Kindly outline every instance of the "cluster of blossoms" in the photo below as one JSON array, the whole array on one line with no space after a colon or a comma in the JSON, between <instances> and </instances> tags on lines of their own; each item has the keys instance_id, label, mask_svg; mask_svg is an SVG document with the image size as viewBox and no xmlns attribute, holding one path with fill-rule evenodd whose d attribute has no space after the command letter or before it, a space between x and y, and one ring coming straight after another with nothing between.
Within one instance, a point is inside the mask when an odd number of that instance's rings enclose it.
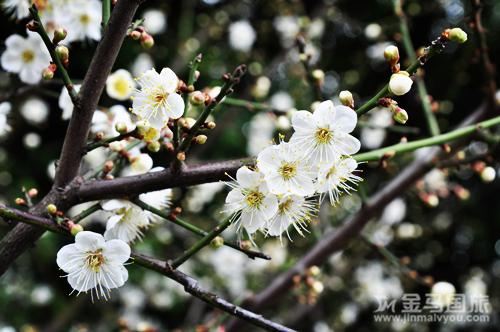
<instances>
[{"instance_id":1,"label":"cluster of blossoms","mask_svg":"<svg viewBox=\"0 0 500 332\"><path fill-rule=\"evenodd\" d=\"M337 202L342 194L350 191L362 179L355 174L358 164L351 156L360 150L360 142L350 134L356 126L357 118L355 111L346 106L334 106L331 101L325 101L318 105L314 112L300 111L294 113L291 121L294 132L288 143L284 141L266 148L258 154L256 166L253 170L243 165L236 173L236 183L229 183L232 188L226 199L226 211L232 214L234 218L250 235L258 230L265 230L265 234L272 236L281 236L292 225L301 235L311 217L315 214L317 207L314 198L319 196L321 202L327 195L332 205Z\"/></svg>"}]
</instances>

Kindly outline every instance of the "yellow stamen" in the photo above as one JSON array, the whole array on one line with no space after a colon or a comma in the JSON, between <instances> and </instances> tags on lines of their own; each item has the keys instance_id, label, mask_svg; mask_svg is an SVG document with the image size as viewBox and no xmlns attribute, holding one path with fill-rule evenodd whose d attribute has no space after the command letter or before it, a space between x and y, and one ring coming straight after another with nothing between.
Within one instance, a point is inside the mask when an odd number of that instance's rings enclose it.
<instances>
[{"instance_id":1,"label":"yellow stamen","mask_svg":"<svg viewBox=\"0 0 500 332\"><path fill-rule=\"evenodd\" d=\"M293 163L283 162L278 171L284 180L289 180L295 176L297 172L297 168L296 164Z\"/></svg>"},{"instance_id":2,"label":"yellow stamen","mask_svg":"<svg viewBox=\"0 0 500 332\"><path fill-rule=\"evenodd\" d=\"M99 249L93 252L87 252L87 256L85 260L85 264L89 267L95 272L99 272L100 268L104 262L106 260L105 259L102 253L102 249Z\"/></svg>"},{"instance_id":3,"label":"yellow stamen","mask_svg":"<svg viewBox=\"0 0 500 332\"><path fill-rule=\"evenodd\" d=\"M333 137L333 133L327 128L319 128L316 132L315 134L316 142L320 144L329 144Z\"/></svg>"},{"instance_id":4,"label":"yellow stamen","mask_svg":"<svg viewBox=\"0 0 500 332\"><path fill-rule=\"evenodd\" d=\"M259 207L262 203L264 198L264 195L260 192L256 190L249 192L246 196L246 200L247 204L251 207L255 207L255 208Z\"/></svg>"}]
</instances>

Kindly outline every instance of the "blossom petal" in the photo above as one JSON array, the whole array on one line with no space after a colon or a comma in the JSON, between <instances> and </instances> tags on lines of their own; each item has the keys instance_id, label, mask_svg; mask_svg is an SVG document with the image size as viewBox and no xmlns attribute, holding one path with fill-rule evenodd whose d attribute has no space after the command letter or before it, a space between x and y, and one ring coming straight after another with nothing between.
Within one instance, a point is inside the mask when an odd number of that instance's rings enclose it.
<instances>
[{"instance_id":1,"label":"blossom petal","mask_svg":"<svg viewBox=\"0 0 500 332\"><path fill-rule=\"evenodd\" d=\"M3 69L9 72L14 72L16 73L20 71L23 65L23 62L21 57L16 53L9 50L7 50L2 54L1 59L1 65Z\"/></svg>"},{"instance_id":2,"label":"blossom petal","mask_svg":"<svg viewBox=\"0 0 500 332\"><path fill-rule=\"evenodd\" d=\"M238 183L244 188L254 188L259 186L261 179L261 174L255 171L250 170L247 166L243 166L238 169L238 170L236 174L236 178Z\"/></svg>"},{"instance_id":3,"label":"blossom petal","mask_svg":"<svg viewBox=\"0 0 500 332\"><path fill-rule=\"evenodd\" d=\"M361 147L360 141L356 138L349 134L345 134L338 138L337 143L337 147L339 152L344 155L351 155L357 153L360 149L360 145Z\"/></svg>"},{"instance_id":4,"label":"blossom petal","mask_svg":"<svg viewBox=\"0 0 500 332\"><path fill-rule=\"evenodd\" d=\"M178 79L177 75L169 68L167 67L162 69L159 75L163 86L168 93L172 93L176 91L178 83Z\"/></svg>"},{"instance_id":5,"label":"blossom petal","mask_svg":"<svg viewBox=\"0 0 500 332\"><path fill-rule=\"evenodd\" d=\"M69 264L75 256L79 254L79 250L74 243L65 246L60 249L57 254L56 262L59 267L60 268L66 272L70 273L73 269L69 268L72 266Z\"/></svg>"},{"instance_id":6,"label":"blossom petal","mask_svg":"<svg viewBox=\"0 0 500 332\"><path fill-rule=\"evenodd\" d=\"M170 107L169 114L168 114L170 118L174 119L178 119L179 118L183 115L185 106L184 104L184 100L183 99L179 94L174 93L169 95L166 101Z\"/></svg>"},{"instance_id":7,"label":"blossom petal","mask_svg":"<svg viewBox=\"0 0 500 332\"><path fill-rule=\"evenodd\" d=\"M329 127L334 125L335 108L332 101L331 100L327 100L327 101L322 102L318 105L313 114L313 116L316 121L317 126L321 128L329 128Z\"/></svg>"},{"instance_id":8,"label":"blossom petal","mask_svg":"<svg viewBox=\"0 0 500 332\"><path fill-rule=\"evenodd\" d=\"M106 242L103 249L103 253L104 257L112 262L121 264L127 261L130 257L131 251L130 246L123 241L117 239L113 239Z\"/></svg>"},{"instance_id":9,"label":"blossom petal","mask_svg":"<svg viewBox=\"0 0 500 332\"><path fill-rule=\"evenodd\" d=\"M78 249L84 251L95 251L104 247L105 243L104 237L100 234L94 232L88 231L83 231L78 233L75 237L75 244Z\"/></svg>"},{"instance_id":10,"label":"blossom petal","mask_svg":"<svg viewBox=\"0 0 500 332\"><path fill-rule=\"evenodd\" d=\"M293 114L292 119L292 126L296 132L307 132L314 131L316 128L315 122L313 118L313 114L307 111L298 111Z\"/></svg>"},{"instance_id":11,"label":"blossom petal","mask_svg":"<svg viewBox=\"0 0 500 332\"><path fill-rule=\"evenodd\" d=\"M260 228L264 226L266 221L265 219L261 217L260 213L258 213L251 211L253 212L243 212L241 218L241 222L243 226L250 234L254 233Z\"/></svg>"},{"instance_id":12,"label":"blossom petal","mask_svg":"<svg viewBox=\"0 0 500 332\"><path fill-rule=\"evenodd\" d=\"M357 122L357 116L356 112L352 109L346 106L341 105L335 107L333 124L335 129L348 133L352 132L356 126Z\"/></svg>"},{"instance_id":13,"label":"blossom petal","mask_svg":"<svg viewBox=\"0 0 500 332\"><path fill-rule=\"evenodd\" d=\"M101 206L103 210L110 211L116 210L127 206L127 205L126 201L117 199L110 199L112 200L108 200L101 202Z\"/></svg>"}]
</instances>

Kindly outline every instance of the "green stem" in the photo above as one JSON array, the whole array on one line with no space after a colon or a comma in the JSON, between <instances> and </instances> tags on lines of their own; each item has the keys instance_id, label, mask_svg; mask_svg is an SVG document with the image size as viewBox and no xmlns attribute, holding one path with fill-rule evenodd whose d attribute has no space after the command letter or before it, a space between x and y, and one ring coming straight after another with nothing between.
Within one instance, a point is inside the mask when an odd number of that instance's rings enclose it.
<instances>
[{"instance_id":1,"label":"green stem","mask_svg":"<svg viewBox=\"0 0 500 332\"><path fill-rule=\"evenodd\" d=\"M137 134L137 130L133 130L133 131L127 133L121 134L117 136L105 139L90 143L87 144L86 149L87 152L91 151L95 149L104 146L108 146L110 142L111 143L116 141L120 141L124 139L129 137L133 137Z\"/></svg>"},{"instance_id":2,"label":"green stem","mask_svg":"<svg viewBox=\"0 0 500 332\"><path fill-rule=\"evenodd\" d=\"M85 218L90 215L100 210L101 208L100 202L92 205L78 214L72 218L71 218L73 222L77 223Z\"/></svg>"},{"instance_id":3,"label":"green stem","mask_svg":"<svg viewBox=\"0 0 500 332\"><path fill-rule=\"evenodd\" d=\"M500 116L468 126L454 130L450 132L432 137L415 141L397 144L379 149L364 153L361 153L353 156L354 159L359 162L366 161L374 161L378 160L388 153L401 154L399 153L410 152L425 147L443 144L457 139L465 137L474 133L480 129L492 127L500 124Z\"/></svg>"},{"instance_id":4,"label":"green stem","mask_svg":"<svg viewBox=\"0 0 500 332\"><path fill-rule=\"evenodd\" d=\"M440 129L436 117L432 111L432 107L428 95L427 89L423 77L419 75L416 75L416 81L417 89L424 113L429 131L432 136L440 135ZM401 0L394 0L395 13L399 19L399 25L403 40L403 45L408 56L412 62L418 61L414 46L412 43L409 29L407 19L402 9Z\"/></svg>"},{"instance_id":5,"label":"green stem","mask_svg":"<svg viewBox=\"0 0 500 332\"><path fill-rule=\"evenodd\" d=\"M228 227L231 225L231 218L228 218L217 226L205 236L191 247L187 250L179 257L172 262L172 267L176 268L178 267L190 258L203 248L208 245L209 245L212 240L220 234Z\"/></svg>"},{"instance_id":6,"label":"green stem","mask_svg":"<svg viewBox=\"0 0 500 332\"><path fill-rule=\"evenodd\" d=\"M171 216L171 215L148 204L138 199L133 202L143 209L151 212L181 227L195 234L203 237L208 235L208 233L202 229L198 228L198 227L180 219L181 218ZM224 245L228 246L245 254L250 258L254 259L259 258L267 260L270 260L271 258L263 253L255 251L244 249L235 243L224 240Z\"/></svg>"},{"instance_id":7,"label":"green stem","mask_svg":"<svg viewBox=\"0 0 500 332\"><path fill-rule=\"evenodd\" d=\"M242 107L246 108L251 111L258 110L268 111L272 111L272 107L269 104L256 102L249 101L235 98L226 97L222 102L222 104L233 106Z\"/></svg>"},{"instance_id":8,"label":"green stem","mask_svg":"<svg viewBox=\"0 0 500 332\"><path fill-rule=\"evenodd\" d=\"M103 29L104 29L108 22L110 17L111 7L111 0L102 0L102 25Z\"/></svg>"},{"instance_id":9,"label":"green stem","mask_svg":"<svg viewBox=\"0 0 500 332\"><path fill-rule=\"evenodd\" d=\"M57 70L60 74L69 93L70 97L74 104L77 102L77 97L78 95L74 88L73 84L61 60L57 54L55 50L55 45L50 39L44 28L44 26L38 14L38 11L34 3L29 10L32 17L35 22L36 26L36 32L40 35L51 56L52 60L57 66Z\"/></svg>"}]
</instances>

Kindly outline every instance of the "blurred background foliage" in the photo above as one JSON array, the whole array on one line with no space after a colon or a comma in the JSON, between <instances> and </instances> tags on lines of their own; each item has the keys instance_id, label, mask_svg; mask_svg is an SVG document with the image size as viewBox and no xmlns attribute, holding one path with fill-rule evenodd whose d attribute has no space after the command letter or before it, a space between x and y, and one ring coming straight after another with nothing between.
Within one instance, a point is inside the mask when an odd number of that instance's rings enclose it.
<instances>
[{"instance_id":1,"label":"blurred background foliage","mask_svg":"<svg viewBox=\"0 0 500 332\"><path fill-rule=\"evenodd\" d=\"M260 1L188 0L171 2L150 0L143 4L136 16L161 27L154 35L155 47L147 51L131 39L126 39L114 69L131 69L154 65L157 69L169 65L182 79L187 80L189 61L198 53L204 54L196 89L220 85L220 75L245 62L250 70L232 97L269 104L284 115L269 114L259 121L253 119L261 113L242 107L221 105L213 115L218 127L210 133L208 143L193 150L189 162L247 157L261 135L287 133L286 110L309 109L316 98L304 78L305 74L293 39L298 32L303 33L312 56L312 66L325 72L324 97L336 100L339 91L347 89L353 92L357 106L369 98L389 79L390 71L383 59L383 51L388 42L399 45L403 68L407 62L391 0ZM381 293L397 299L403 292L427 294L430 288L408 277L360 239L354 240L344 252L334 255L308 285L301 284L283 297L269 314L290 326L303 331L497 331L500 294L500 212L497 205L500 189L498 181L485 184L476 172L468 168L447 173L435 173L388 207L382 216L368 225L366 237L383 244L422 276L453 283L459 293L474 291L488 295L493 308L490 324L476 325L445 324L374 323L371 315L377 304L375 297ZM0 331L118 331L126 326L131 330L194 330L195 326L204 322L207 329L214 329L229 318L212 310L199 301L188 297L173 282L133 265L129 266L131 278L125 287L114 292L111 301L92 304L86 295L67 297L70 290L55 262L56 251L67 241L53 234L45 234L30 251L23 255L0 281ZM58 156L67 125L56 102L62 86L57 80L26 90L16 76L1 72L0 96L11 96L13 108L8 121L13 130L2 138L0 150L0 198L11 205L22 189L35 187L43 194L51 187L49 166ZM447 131L478 107L484 99L482 72L474 36L468 25L471 9L468 1L450 0L407 1L403 6L409 20L412 41L416 47L428 45L444 28L459 26L469 33L469 41L460 47L452 45L425 66L425 82L433 98L441 130ZM305 253L324 233L340 224L360 207L362 195L354 194L345 198L338 207L322 209L321 219L311 225L311 233L304 238L292 234L292 242L256 238L260 248L274 258L271 262L249 262L246 257L227 248L206 249L181 269L198 277L204 285L238 302L247 294L263 289L280 271L284 271ZM175 196L184 209L183 217L206 229L213 227L219 217L226 190L221 183L176 191ZM136 250L171 259L195 240L193 236L165 222L150 230ZM500 63L500 1L484 1L483 19L493 62ZM410 157L402 157L385 169L364 165L362 192L369 196L400 171ZM410 116L407 126L419 128L417 132L406 135L409 140L428 136L416 89L397 100ZM83 79L96 43L71 44L70 76L76 81ZM248 51L237 50L228 40L232 23L247 20L257 35ZM50 110L46 121L35 125L20 112L27 98L42 98ZM0 35L3 42L13 32L24 33L24 22L17 22L2 13ZM267 94L254 93L261 76L269 78L271 85ZM439 204L426 205L420 193L438 191ZM388 130L383 145L399 142L403 134ZM98 216L88 221L88 228L103 231L103 225ZM469 191L469 199L451 194L458 185ZM105 108L116 103L104 94L99 105ZM155 166L165 166L164 155L155 154ZM483 145L474 142L468 149L482 151ZM0 236L9 230L9 225L0 223Z\"/></svg>"}]
</instances>

